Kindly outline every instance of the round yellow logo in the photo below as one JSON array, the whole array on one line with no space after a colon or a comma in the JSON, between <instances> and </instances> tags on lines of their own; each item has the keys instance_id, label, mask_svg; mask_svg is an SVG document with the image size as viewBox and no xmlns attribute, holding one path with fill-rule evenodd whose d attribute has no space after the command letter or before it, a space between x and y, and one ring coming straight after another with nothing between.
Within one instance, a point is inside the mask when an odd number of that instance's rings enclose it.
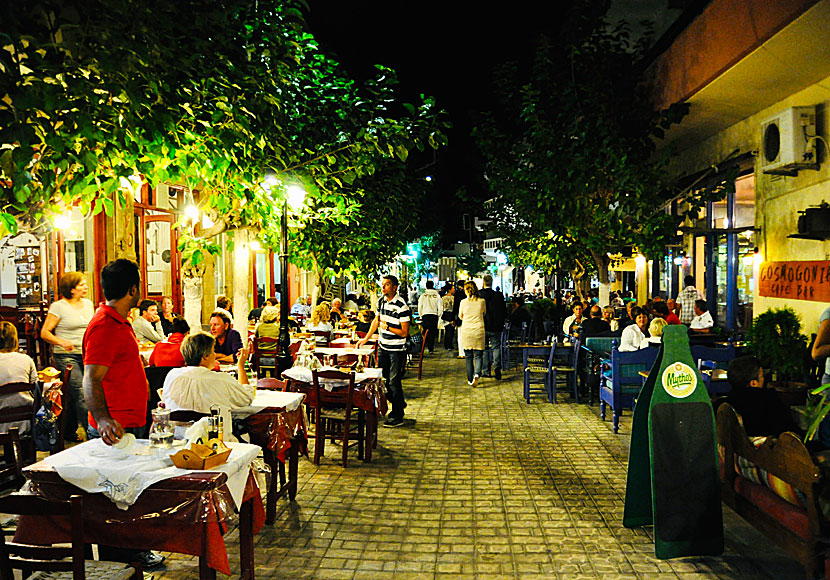
<instances>
[{"instance_id":1,"label":"round yellow logo","mask_svg":"<svg viewBox=\"0 0 830 580\"><path fill-rule=\"evenodd\" d=\"M678 362L668 366L662 374L662 384L666 392L670 395L676 398L684 398L692 394L697 385L697 376L695 370L683 363Z\"/></svg>"}]
</instances>

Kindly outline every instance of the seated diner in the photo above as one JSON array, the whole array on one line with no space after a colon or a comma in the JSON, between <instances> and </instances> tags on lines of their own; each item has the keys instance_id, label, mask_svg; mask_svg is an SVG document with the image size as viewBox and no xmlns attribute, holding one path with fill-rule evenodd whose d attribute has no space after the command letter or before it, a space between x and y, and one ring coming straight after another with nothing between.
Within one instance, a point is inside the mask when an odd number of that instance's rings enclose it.
<instances>
[{"instance_id":1,"label":"seated diner","mask_svg":"<svg viewBox=\"0 0 830 580\"><path fill-rule=\"evenodd\" d=\"M243 347L243 342L239 332L231 328L231 320L227 313L221 310L216 310L211 314L210 321L210 331L215 339L215 351L217 355L216 361L220 363L233 363L237 361L237 356L239 352Z\"/></svg>"},{"instance_id":2,"label":"seated diner","mask_svg":"<svg viewBox=\"0 0 830 580\"><path fill-rule=\"evenodd\" d=\"M28 355L18 352L18 335L16 327L8 321L1 321L0 326L0 385L11 383L29 383L33 385L38 379L35 363ZM19 392L0 396L0 408L12 407L35 404L32 393ZM18 427L20 436L28 435L30 431L30 421L21 421L17 422L0 424L0 432L5 433L12 427Z\"/></svg>"},{"instance_id":3,"label":"seated diner","mask_svg":"<svg viewBox=\"0 0 830 580\"><path fill-rule=\"evenodd\" d=\"M619 352L629 352L638 350L643 345L647 345L646 339L650 336L648 330L649 320L647 315L643 309L638 306L634 306L630 308L629 314L634 323L624 328L620 339Z\"/></svg>"},{"instance_id":4,"label":"seated diner","mask_svg":"<svg viewBox=\"0 0 830 580\"><path fill-rule=\"evenodd\" d=\"M215 338L207 333L197 332L186 337L181 346L182 355L187 366L171 370L165 379L161 399L169 411L190 410L207 414L211 413L211 407L218 407L224 422L224 439L233 441L231 409L248 406L254 399L256 392L256 385L249 385L244 366L249 354L247 349L242 348L237 363L239 382L227 373L213 371L216 355L214 348Z\"/></svg>"},{"instance_id":5,"label":"seated diner","mask_svg":"<svg viewBox=\"0 0 830 580\"><path fill-rule=\"evenodd\" d=\"M188 333L190 329L188 324L182 317L174 317L170 326L171 330L171 334L164 340L156 344L149 358L149 366L168 367L181 367L185 366L184 358L181 353L181 344Z\"/></svg>"}]
</instances>

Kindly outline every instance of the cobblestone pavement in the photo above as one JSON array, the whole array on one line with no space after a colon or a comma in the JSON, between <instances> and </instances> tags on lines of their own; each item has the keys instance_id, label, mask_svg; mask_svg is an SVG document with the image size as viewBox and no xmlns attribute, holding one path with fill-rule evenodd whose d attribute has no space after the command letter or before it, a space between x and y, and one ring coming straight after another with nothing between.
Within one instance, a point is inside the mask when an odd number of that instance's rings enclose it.
<instances>
[{"instance_id":1,"label":"cobblestone pavement","mask_svg":"<svg viewBox=\"0 0 830 580\"><path fill-rule=\"evenodd\" d=\"M407 427L380 430L377 454L372 465L353 460L345 470L338 464L338 447L329 445L319 468L301 458L299 492L295 503L280 501L276 525L264 528L256 537L257 578L275 578L427 580L574 579L694 579L707 578L796 579L805 576L801 567L731 512L725 510L726 550L724 556L661 561L654 558L651 528L628 530L621 525L631 415L624 417L619 435L598 418L598 408L572 402L566 394L553 406L537 395L528 406L521 397L521 376L510 370L503 381L485 380L482 387L472 390L465 381L464 362L439 349L424 361L424 378L420 383L410 373L403 384L408 398ZM167 553L166 570L145 573L146 578L179 580L197 577L197 559ZM227 539L234 577L238 576L238 536L234 530Z\"/></svg>"}]
</instances>

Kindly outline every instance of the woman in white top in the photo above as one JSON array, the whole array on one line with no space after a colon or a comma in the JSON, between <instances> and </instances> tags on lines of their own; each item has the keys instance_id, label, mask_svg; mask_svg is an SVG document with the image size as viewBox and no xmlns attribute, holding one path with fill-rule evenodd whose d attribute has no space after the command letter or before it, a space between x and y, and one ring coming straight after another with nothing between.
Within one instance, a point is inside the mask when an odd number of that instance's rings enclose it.
<instances>
[{"instance_id":1,"label":"woman in white top","mask_svg":"<svg viewBox=\"0 0 830 580\"><path fill-rule=\"evenodd\" d=\"M94 313L93 303L85 297L89 286L80 272L67 272L60 278L59 289L62 298L54 302L50 307L41 331L41 338L53 346L53 358L55 366L62 372L70 363L73 367L70 377L69 388L65 390L70 400L62 402L66 416L65 440L78 441L77 429L79 422L86 432L88 428L87 408L82 390L84 366L82 351L83 336Z\"/></svg>"},{"instance_id":2,"label":"woman in white top","mask_svg":"<svg viewBox=\"0 0 830 580\"><path fill-rule=\"evenodd\" d=\"M485 336L484 316L486 312L485 300L480 297L476 284L472 281L467 281L464 288L466 296L459 304L459 317L463 322L460 328L460 336L464 346L468 384L472 386L478 386L480 376L482 373Z\"/></svg>"},{"instance_id":3,"label":"woman in white top","mask_svg":"<svg viewBox=\"0 0 830 580\"><path fill-rule=\"evenodd\" d=\"M237 365L239 382L227 373L213 371L216 359L213 336L202 331L186 336L181 345L181 351L187 367L172 369L165 378L161 399L169 411L188 410L209 414L212 406L218 406L224 423L224 440L233 442L231 409L249 406L255 397L256 385L249 385L245 365L250 351L246 347L240 350Z\"/></svg>"},{"instance_id":4,"label":"woman in white top","mask_svg":"<svg viewBox=\"0 0 830 580\"><path fill-rule=\"evenodd\" d=\"M635 306L630 309L630 314L635 323L625 327L622 333L620 342L619 351L624 352L637 351L643 344L647 345L649 318L646 313L639 306Z\"/></svg>"},{"instance_id":5,"label":"woman in white top","mask_svg":"<svg viewBox=\"0 0 830 580\"><path fill-rule=\"evenodd\" d=\"M0 324L0 385L4 384L21 382L34 384L37 380L37 373L34 362L28 355L18 352L18 335L15 326L9 322L3 320ZM20 392L0 396L0 408L28 405L34 405L33 393ZM5 433L12 427L18 427L21 436L30 434L30 420L0 424L0 432Z\"/></svg>"}]
</instances>

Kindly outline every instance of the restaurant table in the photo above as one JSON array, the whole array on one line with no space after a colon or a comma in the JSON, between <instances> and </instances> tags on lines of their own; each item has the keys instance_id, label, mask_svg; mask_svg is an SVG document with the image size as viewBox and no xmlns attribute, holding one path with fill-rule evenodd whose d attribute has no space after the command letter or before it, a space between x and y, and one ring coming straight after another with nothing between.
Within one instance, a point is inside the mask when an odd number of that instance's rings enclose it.
<instances>
[{"instance_id":1,"label":"restaurant table","mask_svg":"<svg viewBox=\"0 0 830 580\"><path fill-rule=\"evenodd\" d=\"M28 492L47 499L65 501L74 494L84 497L84 541L121 548L167 551L199 556L199 580L216 579L216 570L230 575L230 569L224 537L237 518L235 503L228 485L228 475L221 471L185 471L180 475L158 481L145 489L128 509L123 510L102 493L90 493L62 479L55 468L44 460L24 468L23 472L28 481ZM263 527L265 516L258 485L249 467L239 509L239 528L241 579L255 579L253 536ZM70 537L69 522L64 518L45 516L21 516L15 535L15 541L36 544L67 542ZM61 453L70 453L82 446L76 446Z\"/></svg>"},{"instance_id":2,"label":"restaurant table","mask_svg":"<svg viewBox=\"0 0 830 580\"><path fill-rule=\"evenodd\" d=\"M370 462L372 457L372 449L376 446L378 415L385 416L388 410L388 403L383 385L382 370L378 368L366 368L363 372L355 373L355 388L353 401L354 405L365 412L367 434L366 451L364 458L364 462ZM291 380L291 388L306 395L306 403L312 407L316 406L316 396L314 392L312 371L304 367L293 367L283 372L283 377ZM322 387L330 391L339 388L347 387L348 382L321 379ZM343 370L324 367L319 370Z\"/></svg>"},{"instance_id":3,"label":"restaurant table","mask_svg":"<svg viewBox=\"0 0 830 580\"><path fill-rule=\"evenodd\" d=\"M244 419L251 442L261 447L266 462L271 469L271 479L266 498L266 524L272 525L276 517L276 501L287 494L290 501L295 500L298 484L298 458L300 453L307 454L307 443L305 419L303 412L302 403L306 396L304 393L267 390L257 390L253 402L248 406L232 410L234 419ZM287 478L285 470L280 468L277 462L287 465ZM279 470L279 489L276 484Z\"/></svg>"}]
</instances>

